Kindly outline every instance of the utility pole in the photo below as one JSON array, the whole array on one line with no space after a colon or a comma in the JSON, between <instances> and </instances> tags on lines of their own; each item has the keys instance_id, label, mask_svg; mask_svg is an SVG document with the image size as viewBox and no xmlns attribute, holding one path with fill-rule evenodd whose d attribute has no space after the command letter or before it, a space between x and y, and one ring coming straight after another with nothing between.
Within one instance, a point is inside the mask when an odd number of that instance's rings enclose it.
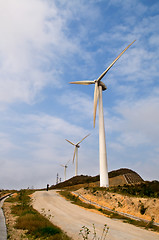
<instances>
[{"instance_id":1,"label":"utility pole","mask_svg":"<svg viewBox=\"0 0 159 240\"><path fill-rule=\"evenodd\" d=\"M59 181L59 174L57 172L56 183L57 185Z\"/></svg>"}]
</instances>

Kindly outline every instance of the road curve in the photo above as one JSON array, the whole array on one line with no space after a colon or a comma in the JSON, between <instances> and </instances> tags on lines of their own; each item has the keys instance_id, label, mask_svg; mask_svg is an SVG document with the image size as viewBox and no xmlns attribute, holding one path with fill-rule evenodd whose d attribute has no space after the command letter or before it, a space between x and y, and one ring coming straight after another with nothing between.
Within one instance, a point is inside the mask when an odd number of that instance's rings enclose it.
<instances>
[{"instance_id":1,"label":"road curve","mask_svg":"<svg viewBox=\"0 0 159 240\"><path fill-rule=\"evenodd\" d=\"M72 204L59 195L54 189L49 191L38 191L34 193L32 199L33 207L41 213L42 213L49 217L51 222L58 226L63 230L71 237L75 240L83 239L79 234L80 229L84 226L87 226L93 232L92 225L94 223L97 231L97 236L101 236L104 224L108 225L110 229L106 238L108 240L151 240L159 240L159 234L143 229L134 226L126 223L124 223L118 220L114 220L106 217L105 216L95 212L87 210L76 205Z\"/></svg>"},{"instance_id":2,"label":"road curve","mask_svg":"<svg viewBox=\"0 0 159 240\"><path fill-rule=\"evenodd\" d=\"M7 231L6 226L5 219L2 208L4 200L6 199L4 198L2 198L2 201L0 198L0 240L6 240L7 238Z\"/></svg>"}]
</instances>

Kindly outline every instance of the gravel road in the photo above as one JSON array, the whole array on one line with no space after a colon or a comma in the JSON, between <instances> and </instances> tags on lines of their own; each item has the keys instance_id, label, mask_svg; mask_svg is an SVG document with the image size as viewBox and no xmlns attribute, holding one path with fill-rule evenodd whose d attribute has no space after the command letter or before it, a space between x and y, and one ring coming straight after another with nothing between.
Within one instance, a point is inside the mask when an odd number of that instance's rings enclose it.
<instances>
[{"instance_id":1,"label":"gravel road","mask_svg":"<svg viewBox=\"0 0 159 240\"><path fill-rule=\"evenodd\" d=\"M47 191L38 191L34 193L32 198L33 200L33 207L41 213L42 213L49 217L52 222L63 230L71 237L75 240L83 239L79 234L80 229L84 226L87 226L93 232L92 224L96 224L95 225L97 232L97 236L101 236L104 224L107 224L110 229L106 238L108 240L159 240L159 234L143 229L134 226L126 223L124 223L118 220L114 220L106 217L98 213L85 209L73 204L66 200L62 197L54 190ZM92 239L91 234L89 239Z\"/></svg>"}]
</instances>

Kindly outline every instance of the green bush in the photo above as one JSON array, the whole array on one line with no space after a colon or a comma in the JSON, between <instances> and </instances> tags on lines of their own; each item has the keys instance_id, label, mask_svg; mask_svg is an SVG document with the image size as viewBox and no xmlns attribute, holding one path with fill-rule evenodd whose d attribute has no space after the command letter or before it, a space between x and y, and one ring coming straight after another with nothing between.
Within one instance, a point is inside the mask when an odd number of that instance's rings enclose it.
<instances>
[{"instance_id":1,"label":"green bush","mask_svg":"<svg viewBox=\"0 0 159 240\"><path fill-rule=\"evenodd\" d=\"M159 198L159 183L158 181L154 181L150 182L147 181L140 184L128 185L124 184L124 186L117 186L111 187L107 190L111 192L116 192L121 194L134 196L141 197L148 197Z\"/></svg>"},{"instance_id":2,"label":"green bush","mask_svg":"<svg viewBox=\"0 0 159 240\"><path fill-rule=\"evenodd\" d=\"M51 226L47 226L47 227L42 228L39 230L40 232L43 236L48 235L54 235L61 232L60 230L55 227Z\"/></svg>"}]
</instances>

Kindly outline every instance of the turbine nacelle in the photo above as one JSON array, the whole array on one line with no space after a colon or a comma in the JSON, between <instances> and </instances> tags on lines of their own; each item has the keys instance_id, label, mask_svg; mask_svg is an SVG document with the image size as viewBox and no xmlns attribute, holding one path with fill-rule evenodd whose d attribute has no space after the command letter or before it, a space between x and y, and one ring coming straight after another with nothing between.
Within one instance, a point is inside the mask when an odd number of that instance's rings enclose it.
<instances>
[{"instance_id":1,"label":"turbine nacelle","mask_svg":"<svg viewBox=\"0 0 159 240\"><path fill-rule=\"evenodd\" d=\"M98 79L94 80L94 84L97 84L98 88L100 86L102 86L102 89L103 91L107 90L107 86L100 80L96 80Z\"/></svg>"},{"instance_id":2,"label":"turbine nacelle","mask_svg":"<svg viewBox=\"0 0 159 240\"><path fill-rule=\"evenodd\" d=\"M102 90L104 91L107 90L107 86L101 81L99 81L98 84L98 86L102 86Z\"/></svg>"}]
</instances>

